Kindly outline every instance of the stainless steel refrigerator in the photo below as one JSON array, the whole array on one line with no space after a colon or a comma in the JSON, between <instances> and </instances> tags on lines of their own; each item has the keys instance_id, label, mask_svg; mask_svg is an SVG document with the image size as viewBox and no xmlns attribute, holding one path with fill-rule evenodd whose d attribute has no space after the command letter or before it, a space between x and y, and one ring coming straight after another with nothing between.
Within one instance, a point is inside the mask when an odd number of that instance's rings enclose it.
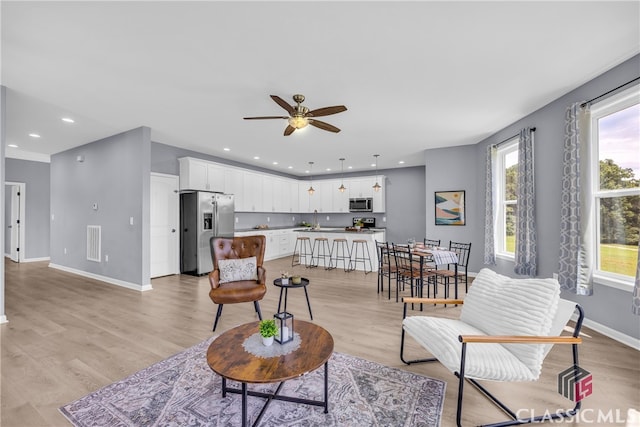
<instances>
[{"instance_id":1,"label":"stainless steel refrigerator","mask_svg":"<svg viewBox=\"0 0 640 427\"><path fill-rule=\"evenodd\" d=\"M203 275L209 273L213 268L212 258L210 248L210 240L211 236L222 237L234 237L234 195L199 191L180 193L181 251L181 272L196 275Z\"/></svg>"}]
</instances>

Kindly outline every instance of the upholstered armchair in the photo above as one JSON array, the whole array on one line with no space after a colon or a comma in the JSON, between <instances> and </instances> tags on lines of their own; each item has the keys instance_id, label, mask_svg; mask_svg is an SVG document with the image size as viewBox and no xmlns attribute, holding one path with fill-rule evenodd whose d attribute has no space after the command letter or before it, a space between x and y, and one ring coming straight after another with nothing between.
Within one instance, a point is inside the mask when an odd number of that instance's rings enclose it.
<instances>
[{"instance_id":1,"label":"upholstered armchair","mask_svg":"<svg viewBox=\"0 0 640 427\"><path fill-rule=\"evenodd\" d=\"M266 239L260 235L229 238L215 237L210 238L210 244L213 263L213 270L208 275L211 288L209 295L211 299L218 307L213 329L215 332L224 304L230 304L248 302L253 302L260 321L262 318L259 303L266 293L266 272L262 265L264 258Z\"/></svg>"},{"instance_id":2,"label":"upholstered armchair","mask_svg":"<svg viewBox=\"0 0 640 427\"><path fill-rule=\"evenodd\" d=\"M511 419L485 426L502 426L541 422L546 420L573 417L580 409L582 396L575 395L571 386L562 391L570 391L570 397L575 403L574 408L562 411L552 409L537 417L520 418L517 412L510 409L479 382L488 381L514 382L535 381L540 377L544 359L553 345L572 345L572 360L565 363L569 368L563 372L562 381L559 385L572 384L578 386L581 379L590 387L590 378L583 378L585 371L578 366L578 347L581 342L580 331L584 317L583 309L576 302L560 299L560 287L557 280L537 278L513 279L484 268L478 274L464 299L403 298L404 306L400 354L401 360L407 364L438 361L459 378L456 423L461 426L464 383L468 381L505 412ZM435 316L417 315L407 316L408 305L417 303L432 304L463 304L459 319ZM409 335L434 357L410 360L405 356L405 335ZM577 318L572 335L560 335L575 311ZM532 400L539 397L530 396Z\"/></svg>"}]
</instances>

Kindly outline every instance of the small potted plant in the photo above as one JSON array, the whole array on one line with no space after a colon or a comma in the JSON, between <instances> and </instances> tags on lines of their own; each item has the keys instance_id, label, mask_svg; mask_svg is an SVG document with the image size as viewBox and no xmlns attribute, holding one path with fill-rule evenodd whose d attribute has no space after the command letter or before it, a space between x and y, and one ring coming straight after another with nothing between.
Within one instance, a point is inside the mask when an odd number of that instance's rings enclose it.
<instances>
[{"instance_id":1,"label":"small potted plant","mask_svg":"<svg viewBox=\"0 0 640 427\"><path fill-rule=\"evenodd\" d=\"M289 273L286 271L281 271L281 284L284 285L288 285L289 281Z\"/></svg>"},{"instance_id":2,"label":"small potted plant","mask_svg":"<svg viewBox=\"0 0 640 427\"><path fill-rule=\"evenodd\" d=\"M278 329L276 323L274 319L266 319L259 322L259 332L262 337L263 343L266 347L272 345L274 338L278 333Z\"/></svg>"},{"instance_id":3,"label":"small potted plant","mask_svg":"<svg viewBox=\"0 0 640 427\"><path fill-rule=\"evenodd\" d=\"M355 224L355 226L356 230L360 230L363 226L364 224L362 220L358 220Z\"/></svg>"}]
</instances>

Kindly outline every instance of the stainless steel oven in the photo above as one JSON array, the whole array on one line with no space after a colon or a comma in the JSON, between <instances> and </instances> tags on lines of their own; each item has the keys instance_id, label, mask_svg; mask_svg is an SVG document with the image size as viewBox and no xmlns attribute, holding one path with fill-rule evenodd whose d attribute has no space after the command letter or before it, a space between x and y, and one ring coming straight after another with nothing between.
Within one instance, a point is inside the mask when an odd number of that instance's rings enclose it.
<instances>
[{"instance_id":1,"label":"stainless steel oven","mask_svg":"<svg viewBox=\"0 0 640 427\"><path fill-rule=\"evenodd\" d=\"M373 212L373 198L349 198L349 212Z\"/></svg>"}]
</instances>

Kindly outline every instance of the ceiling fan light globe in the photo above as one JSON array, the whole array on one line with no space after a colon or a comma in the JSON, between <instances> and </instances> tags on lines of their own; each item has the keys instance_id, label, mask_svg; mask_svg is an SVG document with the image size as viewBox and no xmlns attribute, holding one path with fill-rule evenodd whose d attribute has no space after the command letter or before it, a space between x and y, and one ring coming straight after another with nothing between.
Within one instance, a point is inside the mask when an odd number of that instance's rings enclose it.
<instances>
[{"instance_id":1,"label":"ceiling fan light globe","mask_svg":"<svg viewBox=\"0 0 640 427\"><path fill-rule=\"evenodd\" d=\"M307 126L308 122L307 118L298 116L293 116L295 117L290 117L288 120L289 125L296 129L301 129Z\"/></svg>"}]
</instances>

